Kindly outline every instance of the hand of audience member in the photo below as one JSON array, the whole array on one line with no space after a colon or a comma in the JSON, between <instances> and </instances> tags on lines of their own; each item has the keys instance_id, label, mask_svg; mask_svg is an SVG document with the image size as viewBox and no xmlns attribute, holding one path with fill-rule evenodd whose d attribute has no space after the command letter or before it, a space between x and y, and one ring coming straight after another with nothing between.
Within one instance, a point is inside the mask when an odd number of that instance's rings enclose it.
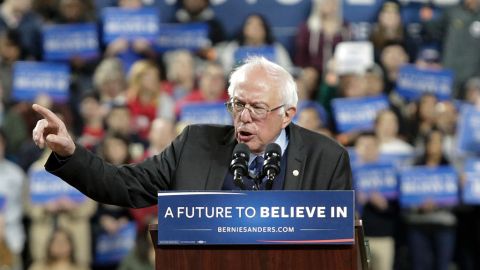
<instances>
[{"instance_id":1,"label":"hand of audience member","mask_svg":"<svg viewBox=\"0 0 480 270\"><path fill-rule=\"evenodd\" d=\"M75 148L75 144L67 130L66 126L60 118L51 111L45 107L35 104L32 107L34 110L43 116L43 118L37 122L36 126L33 130L32 135L33 140L38 147L42 148L47 147L60 156L65 157L73 155Z\"/></svg>"}]
</instances>

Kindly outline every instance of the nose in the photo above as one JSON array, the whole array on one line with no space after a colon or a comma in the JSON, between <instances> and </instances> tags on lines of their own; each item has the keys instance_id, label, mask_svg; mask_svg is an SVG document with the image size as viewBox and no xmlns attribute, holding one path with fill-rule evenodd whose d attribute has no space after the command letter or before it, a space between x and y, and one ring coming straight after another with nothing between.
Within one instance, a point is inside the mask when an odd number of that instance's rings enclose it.
<instances>
[{"instance_id":1,"label":"nose","mask_svg":"<svg viewBox=\"0 0 480 270\"><path fill-rule=\"evenodd\" d=\"M251 112L249 107L246 106L240 114L240 120L245 123L248 122L252 122Z\"/></svg>"}]
</instances>

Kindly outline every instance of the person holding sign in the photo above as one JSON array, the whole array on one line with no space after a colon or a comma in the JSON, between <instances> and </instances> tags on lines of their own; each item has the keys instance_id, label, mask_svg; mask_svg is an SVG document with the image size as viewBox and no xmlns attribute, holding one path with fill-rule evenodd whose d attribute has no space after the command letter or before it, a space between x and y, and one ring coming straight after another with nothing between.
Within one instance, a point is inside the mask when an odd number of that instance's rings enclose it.
<instances>
[{"instance_id":1,"label":"person holding sign","mask_svg":"<svg viewBox=\"0 0 480 270\"><path fill-rule=\"evenodd\" d=\"M252 57L232 73L228 90L231 99L226 105L233 118L234 126L193 125L186 127L167 149L160 154L134 165L114 166L105 162L82 147L74 143L62 121L50 111L34 103L33 109L43 116L33 131L33 139L38 146L51 148L54 153L50 156L45 166L47 170L58 176L92 198L103 203L132 207L143 207L156 204L158 190L227 190L236 189L232 175L228 171L233 151L237 144L243 143L251 154L248 159L250 163L259 155L263 155L268 145L274 142L278 144L282 154L280 171L273 183L273 189L298 190L342 190L351 189L351 170L347 151L338 144L322 135L301 128L291 122L296 112L297 96L295 83L291 75L282 67L261 57Z\"/></svg>"}]
</instances>

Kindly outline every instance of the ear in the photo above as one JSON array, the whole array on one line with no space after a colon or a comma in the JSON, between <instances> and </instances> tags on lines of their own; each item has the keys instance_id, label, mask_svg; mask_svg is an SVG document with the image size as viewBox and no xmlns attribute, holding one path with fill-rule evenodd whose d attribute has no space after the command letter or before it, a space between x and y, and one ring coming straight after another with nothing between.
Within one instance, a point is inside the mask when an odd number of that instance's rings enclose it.
<instances>
[{"instance_id":1,"label":"ear","mask_svg":"<svg viewBox=\"0 0 480 270\"><path fill-rule=\"evenodd\" d=\"M286 109L283 117L282 128L284 128L288 126L291 122L296 113L296 109L295 107L291 107L287 109Z\"/></svg>"}]
</instances>

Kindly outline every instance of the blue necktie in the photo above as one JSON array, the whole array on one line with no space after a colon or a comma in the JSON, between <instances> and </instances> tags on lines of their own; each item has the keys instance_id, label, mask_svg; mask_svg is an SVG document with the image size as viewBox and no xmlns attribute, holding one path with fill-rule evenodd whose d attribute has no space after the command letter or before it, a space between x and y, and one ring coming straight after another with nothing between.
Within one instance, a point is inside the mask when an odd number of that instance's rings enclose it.
<instances>
[{"instance_id":1,"label":"blue necktie","mask_svg":"<svg viewBox=\"0 0 480 270\"><path fill-rule=\"evenodd\" d=\"M255 178L259 176L261 174L263 166L264 160L265 159L261 156L256 156L254 160L252 162L249 167L249 171L253 174ZM261 181L260 182L261 184Z\"/></svg>"}]
</instances>

